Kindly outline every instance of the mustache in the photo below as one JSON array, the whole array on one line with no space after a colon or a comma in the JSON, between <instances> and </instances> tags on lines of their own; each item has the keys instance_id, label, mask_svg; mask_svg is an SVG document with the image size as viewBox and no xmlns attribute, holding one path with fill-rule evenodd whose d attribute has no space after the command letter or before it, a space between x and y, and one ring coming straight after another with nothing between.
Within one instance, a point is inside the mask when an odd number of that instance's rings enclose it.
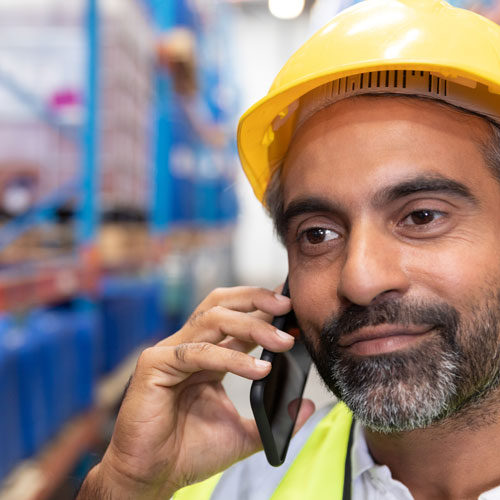
<instances>
[{"instance_id":1,"label":"mustache","mask_svg":"<svg viewBox=\"0 0 500 500\"><path fill-rule=\"evenodd\" d=\"M428 325L443 332L455 332L460 320L460 314L455 308L446 303L430 303L404 300L400 299L394 299L367 306L351 304L329 318L323 325L321 337L335 341L366 326L376 326L382 324L400 324L404 326L417 325Z\"/></svg>"}]
</instances>

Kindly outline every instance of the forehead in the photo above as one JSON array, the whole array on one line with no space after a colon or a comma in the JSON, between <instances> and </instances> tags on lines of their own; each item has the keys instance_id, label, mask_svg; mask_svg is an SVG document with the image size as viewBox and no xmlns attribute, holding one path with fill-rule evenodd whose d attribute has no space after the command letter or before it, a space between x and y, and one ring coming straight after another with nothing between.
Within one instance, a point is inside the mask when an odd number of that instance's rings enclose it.
<instances>
[{"instance_id":1,"label":"forehead","mask_svg":"<svg viewBox=\"0 0 500 500\"><path fill-rule=\"evenodd\" d=\"M285 203L298 196L316 195L341 197L350 195L367 196L377 188L421 174L435 174L462 181L480 190L482 182L491 182L491 174L485 165L481 145L489 140L490 129L486 121L478 117L459 112L442 105L417 99L392 97L360 97L339 102L317 113L302 125L295 135L284 165L283 176Z\"/></svg>"}]
</instances>

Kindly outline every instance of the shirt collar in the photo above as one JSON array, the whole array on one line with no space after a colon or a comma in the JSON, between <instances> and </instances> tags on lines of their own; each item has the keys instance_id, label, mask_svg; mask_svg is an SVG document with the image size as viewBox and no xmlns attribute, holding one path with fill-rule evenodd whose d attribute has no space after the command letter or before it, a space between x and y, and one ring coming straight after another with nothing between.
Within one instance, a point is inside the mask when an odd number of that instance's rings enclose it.
<instances>
[{"instance_id":1,"label":"shirt collar","mask_svg":"<svg viewBox=\"0 0 500 500\"><path fill-rule=\"evenodd\" d=\"M357 421L353 424L355 425L351 455L352 478L355 479L362 475L362 474L376 465L369 452L362 425Z\"/></svg>"}]
</instances>

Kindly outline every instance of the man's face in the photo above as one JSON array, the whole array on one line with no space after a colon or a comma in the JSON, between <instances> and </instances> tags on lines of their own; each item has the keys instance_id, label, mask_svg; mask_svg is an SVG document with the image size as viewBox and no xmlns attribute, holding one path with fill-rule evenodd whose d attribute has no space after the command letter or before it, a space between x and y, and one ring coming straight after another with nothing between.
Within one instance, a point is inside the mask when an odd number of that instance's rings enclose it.
<instances>
[{"instance_id":1,"label":"man's face","mask_svg":"<svg viewBox=\"0 0 500 500\"><path fill-rule=\"evenodd\" d=\"M287 223L286 242L289 257L290 287L295 311L318 369L328 386L349 405L361 422L377 431L392 432L426 426L476 402L498 385L498 326L500 319L500 186L485 164L479 143L489 140L487 124L479 118L470 117L434 104L411 99L364 97L344 100L314 115L301 127L293 141L283 172L284 203Z\"/></svg>"}]
</instances>

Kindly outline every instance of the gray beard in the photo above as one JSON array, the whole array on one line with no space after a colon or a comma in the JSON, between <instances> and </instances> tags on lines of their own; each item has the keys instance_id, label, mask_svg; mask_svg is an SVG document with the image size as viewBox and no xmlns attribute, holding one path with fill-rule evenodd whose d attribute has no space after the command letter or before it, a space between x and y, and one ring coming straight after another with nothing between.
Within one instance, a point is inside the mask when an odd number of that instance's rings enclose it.
<instances>
[{"instance_id":1,"label":"gray beard","mask_svg":"<svg viewBox=\"0 0 500 500\"><path fill-rule=\"evenodd\" d=\"M442 352L435 359L429 358L423 367L421 361L429 349L423 347L418 351L409 353L405 356L390 356L367 360L353 368L347 368L345 363L336 359L332 371L335 375L335 392L347 405L363 425L375 431L386 433L407 431L425 427L443 418L448 414L451 400L457 393L456 381L459 370L459 360L455 354ZM355 376L359 383L353 388L351 376Z\"/></svg>"},{"instance_id":2,"label":"gray beard","mask_svg":"<svg viewBox=\"0 0 500 500\"><path fill-rule=\"evenodd\" d=\"M372 307L351 306L325 323L318 342L314 343L306 336L305 341L321 376L330 390L350 408L356 418L366 427L376 432L389 433L403 432L426 427L476 407L500 384L498 333L500 302L496 296L481 307L471 308L471 320L465 323L455 309L448 305L409 304L402 301L391 301ZM435 325L434 334L423 340L415 347L382 355L368 356L353 356L338 346L339 338L364 326L375 326L383 323L420 324Z\"/></svg>"}]
</instances>

